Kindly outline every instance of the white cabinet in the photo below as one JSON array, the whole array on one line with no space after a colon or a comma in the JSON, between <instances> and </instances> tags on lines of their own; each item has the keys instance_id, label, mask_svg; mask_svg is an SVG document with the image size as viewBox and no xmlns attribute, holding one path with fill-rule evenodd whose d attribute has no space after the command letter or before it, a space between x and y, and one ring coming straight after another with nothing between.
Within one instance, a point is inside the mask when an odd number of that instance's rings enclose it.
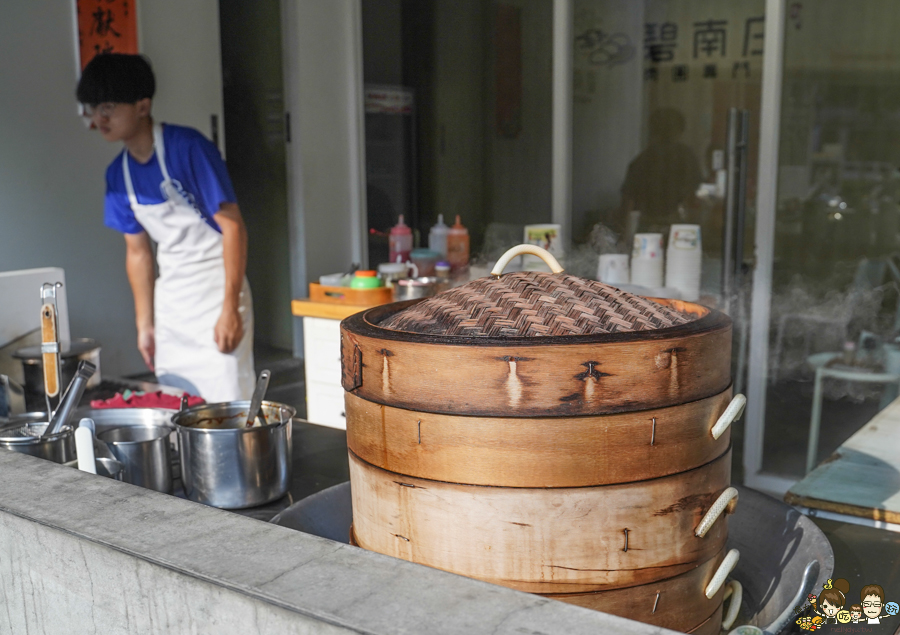
<instances>
[{"instance_id":1,"label":"white cabinet","mask_svg":"<svg viewBox=\"0 0 900 635\"><path fill-rule=\"evenodd\" d=\"M346 418L344 406L344 393L341 382L340 320L311 317L303 317L304 353L307 399L307 418L310 422L335 428L346 429Z\"/></svg>"}]
</instances>

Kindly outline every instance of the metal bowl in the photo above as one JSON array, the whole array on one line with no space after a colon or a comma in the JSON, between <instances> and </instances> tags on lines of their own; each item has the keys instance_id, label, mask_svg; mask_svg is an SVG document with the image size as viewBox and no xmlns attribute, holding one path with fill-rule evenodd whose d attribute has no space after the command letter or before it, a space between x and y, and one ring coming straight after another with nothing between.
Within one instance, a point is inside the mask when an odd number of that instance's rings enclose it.
<instances>
[{"instance_id":1,"label":"metal bowl","mask_svg":"<svg viewBox=\"0 0 900 635\"><path fill-rule=\"evenodd\" d=\"M287 405L266 401L262 402L262 413L267 421L266 425L246 426L250 401L235 401L225 403L200 405L179 412L172 418L178 433L180 450L181 474L185 494L189 499L219 508L238 509L264 504L282 497L289 489L291 478L291 421L296 411Z\"/></svg>"}]
</instances>

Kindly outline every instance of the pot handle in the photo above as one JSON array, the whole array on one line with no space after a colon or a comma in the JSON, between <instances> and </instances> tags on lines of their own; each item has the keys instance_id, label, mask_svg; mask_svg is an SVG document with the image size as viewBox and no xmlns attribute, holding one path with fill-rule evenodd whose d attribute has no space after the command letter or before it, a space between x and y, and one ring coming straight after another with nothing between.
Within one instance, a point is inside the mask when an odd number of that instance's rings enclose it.
<instances>
[{"instance_id":1,"label":"pot handle","mask_svg":"<svg viewBox=\"0 0 900 635\"><path fill-rule=\"evenodd\" d=\"M526 244L521 244L510 249L500 257L491 272L491 275L498 279L502 275L503 271L512 259L523 254L529 254L538 256L548 265L553 273L562 273L564 270L555 257L548 251L536 245Z\"/></svg>"},{"instance_id":2,"label":"pot handle","mask_svg":"<svg viewBox=\"0 0 900 635\"><path fill-rule=\"evenodd\" d=\"M748 399L742 394L736 394L733 398L725 410L711 429L711 433L714 439L718 440L728 427L742 415Z\"/></svg>"},{"instance_id":3,"label":"pot handle","mask_svg":"<svg viewBox=\"0 0 900 635\"><path fill-rule=\"evenodd\" d=\"M738 490L733 487L729 487L723 491L715 502L705 515L695 530L695 536L703 538L722 513L727 510L727 513L733 513L739 495Z\"/></svg>"},{"instance_id":4,"label":"pot handle","mask_svg":"<svg viewBox=\"0 0 900 635\"><path fill-rule=\"evenodd\" d=\"M736 580L730 580L725 587L723 601L731 597L731 601L723 618L721 626L723 631L730 629L736 619L741 607L742 599L742 585Z\"/></svg>"},{"instance_id":5,"label":"pot handle","mask_svg":"<svg viewBox=\"0 0 900 635\"><path fill-rule=\"evenodd\" d=\"M727 554L704 591L706 597L710 599L719 591L728 576L733 571L737 564L740 557L740 552L736 549L731 549Z\"/></svg>"}]
</instances>

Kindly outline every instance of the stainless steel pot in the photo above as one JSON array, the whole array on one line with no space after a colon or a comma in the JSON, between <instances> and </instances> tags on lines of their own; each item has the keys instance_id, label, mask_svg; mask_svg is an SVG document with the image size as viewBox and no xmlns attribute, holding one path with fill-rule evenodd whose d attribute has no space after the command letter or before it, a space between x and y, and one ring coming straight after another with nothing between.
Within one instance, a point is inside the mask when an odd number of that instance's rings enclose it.
<instances>
[{"instance_id":1,"label":"stainless steel pot","mask_svg":"<svg viewBox=\"0 0 900 635\"><path fill-rule=\"evenodd\" d=\"M172 476L169 437L174 428L169 425L162 426L128 426L110 429L98 434L98 439L107 445L112 453L124 466L124 475L122 480L129 483L168 494L172 488Z\"/></svg>"},{"instance_id":2,"label":"stainless steel pot","mask_svg":"<svg viewBox=\"0 0 900 635\"><path fill-rule=\"evenodd\" d=\"M87 384L87 388L93 388L100 384L101 380L100 365L100 343L92 339L81 338L73 340L67 345L63 345L60 350L60 366L61 386L68 386L75 375L79 362L83 360L92 363L97 369ZM22 362L26 393L43 397L45 392L44 384L42 354L40 345L18 349L13 356Z\"/></svg>"},{"instance_id":3,"label":"stainless steel pot","mask_svg":"<svg viewBox=\"0 0 900 635\"><path fill-rule=\"evenodd\" d=\"M11 418L0 426L0 447L10 450L31 455L58 463L66 463L76 458L74 438L74 429L70 426L65 426L61 431L47 437L41 437L48 425L47 414L42 412L33 412Z\"/></svg>"},{"instance_id":4,"label":"stainless steel pot","mask_svg":"<svg viewBox=\"0 0 900 635\"><path fill-rule=\"evenodd\" d=\"M394 284L392 294L394 302L423 298L433 296L447 289L449 285L446 280L435 277L419 277L399 280Z\"/></svg>"},{"instance_id":5,"label":"stainless steel pot","mask_svg":"<svg viewBox=\"0 0 900 635\"><path fill-rule=\"evenodd\" d=\"M262 412L267 424L246 427L250 401L235 401L216 404L206 404L183 410L173 417L179 438L182 481L186 495L190 500L225 509L239 509L263 504L282 497L289 489L291 478L291 420L295 413L294 409L286 405L266 401L262 402Z\"/></svg>"}]
</instances>

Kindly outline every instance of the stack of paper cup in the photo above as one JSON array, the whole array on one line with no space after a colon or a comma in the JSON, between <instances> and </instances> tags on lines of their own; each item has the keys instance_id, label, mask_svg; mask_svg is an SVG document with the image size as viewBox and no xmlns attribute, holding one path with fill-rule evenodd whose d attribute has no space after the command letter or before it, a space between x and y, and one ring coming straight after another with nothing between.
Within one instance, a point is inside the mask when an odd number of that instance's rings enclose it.
<instances>
[{"instance_id":1,"label":"stack of paper cup","mask_svg":"<svg viewBox=\"0 0 900 635\"><path fill-rule=\"evenodd\" d=\"M647 287L663 287L663 235L659 233L637 233L634 237L631 265L631 284Z\"/></svg>"},{"instance_id":2,"label":"stack of paper cup","mask_svg":"<svg viewBox=\"0 0 900 635\"><path fill-rule=\"evenodd\" d=\"M627 254L604 254L599 256L599 261L597 279L602 282L612 285L625 284L629 284L629 258Z\"/></svg>"},{"instance_id":3,"label":"stack of paper cup","mask_svg":"<svg viewBox=\"0 0 900 635\"><path fill-rule=\"evenodd\" d=\"M670 229L669 240L667 252L665 286L677 289L684 300L693 301L699 299L702 259L701 236L700 226L691 224L673 224Z\"/></svg>"}]
</instances>

